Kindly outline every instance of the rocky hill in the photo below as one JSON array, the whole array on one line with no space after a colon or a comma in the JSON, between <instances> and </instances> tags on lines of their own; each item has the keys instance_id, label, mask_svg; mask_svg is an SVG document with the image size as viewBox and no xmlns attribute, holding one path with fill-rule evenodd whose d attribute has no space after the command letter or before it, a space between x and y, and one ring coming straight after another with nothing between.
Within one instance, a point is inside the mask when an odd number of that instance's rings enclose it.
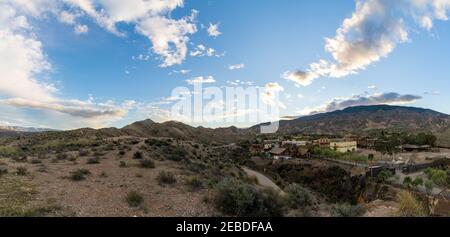
<instances>
[{"instance_id":1,"label":"rocky hill","mask_svg":"<svg viewBox=\"0 0 450 237\"><path fill-rule=\"evenodd\" d=\"M280 121L280 126L279 133L287 134L294 133L327 134L344 134L349 133L362 135L372 130L379 129L383 129L392 131L421 132L430 132L438 136L438 144L443 145L450 146L450 115L445 114L427 109L411 107L380 105L374 106L364 106L352 107L337 111L301 117L293 120L285 121ZM251 128L252 131L257 131L260 125Z\"/></svg>"}]
</instances>

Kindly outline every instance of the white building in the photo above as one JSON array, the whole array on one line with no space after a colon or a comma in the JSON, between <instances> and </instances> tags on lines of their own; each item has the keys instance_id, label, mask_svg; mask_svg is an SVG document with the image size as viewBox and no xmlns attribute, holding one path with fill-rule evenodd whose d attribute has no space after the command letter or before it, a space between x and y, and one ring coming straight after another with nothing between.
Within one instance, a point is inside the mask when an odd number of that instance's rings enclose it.
<instances>
[{"instance_id":1,"label":"white building","mask_svg":"<svg viewBox=\"0 0 450 237\"><path fill-rule=\"evenodd\" d=\"M353 152L357 151L357 142L355 141L331 141L330 144L330 148L337 151L341 153Z\"/></svg>"}]
</instances>

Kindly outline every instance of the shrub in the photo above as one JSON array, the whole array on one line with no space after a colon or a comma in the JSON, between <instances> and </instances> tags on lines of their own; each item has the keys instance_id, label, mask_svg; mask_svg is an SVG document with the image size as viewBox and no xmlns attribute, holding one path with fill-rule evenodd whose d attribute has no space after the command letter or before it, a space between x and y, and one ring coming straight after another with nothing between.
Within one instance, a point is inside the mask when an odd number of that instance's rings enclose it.
<instances>
[{"instance_id":1,"label":"shrub","mask_svg":"<svg viewBox=\"0 0 450 237\"><path fill-rule=\"evenodd\" d=\"M4 175L8 173L8 171L7 167L4 167L0 166L0 178L3 174Z\"/></svg>"},{"instance_id":2,"label":"shrub","mask_svg":"<svg viewBox=\"0 0 450 237\"><path fill-rule=\"evenodd\" d=\"M88 150L80 150L79 152L79 156L82 157L88 156L90 153L90 151Z\"/></svg>"},{"instance_id":3,"label":"shrub","mask_svg":"<svg viewBox=\"0 0 450 237\"><path fill-rule=\"evenodd\" d=\"M421 177L417 177L412 181L412 185L417 188L418 187L423 185L424 183L423 179Z\"/></svg>"},{"instance_id":4,"label":"shrub","mask_svg":"<svg viewBox=\"0 0 450 237\"><path fill-rule=\"evenodd\" d=\"M428 193L431 193L434 187L433 182L429 180L425 182L424 185Z\"/></svg>"},{"instance_id":5,"label":"shrub","mask_svg":"<svg viewBox=\"0 0 450 237\"><path fill-rule=\"evenodd\" d=\"M126 201L130 207L138 207L144 202L144 198L143 197L140 193L133 191L131 192L129 192L126 197Z\"/></svg>"},{"instance_id":6,"label":"shrub","mask_svg":"<svg viewBox=\"0 0 450 237\"><path fill-rule=\"evenodd\" d=\"M346 203L342 204L337 204L332 208L332 212L333 216L340 217L357 217L361 216L366 212L365 208L361 205L353 205Z\"/></svg>"},{"instance_id":7,"label":"shrub","mask_svg":"<svg viewBox=\"0 0 450 237\"><path fill-rule=\"evenodd\" d=\"M196 177L191 177L186 180L186 184L189 188L190 191L195 191L203 189L203 183L201 179L199 177L195 176Z\"/></svg>"},{"instance_id":8,"label":"shrub","mask_svg":"<svg viewBox=\"0 0 450 237\"><path fill-rule=\"evenodd\" d=\"M134 159L143 159L143 153L139 151L138 151L134 153L133 158Z\"/></svg>"},{"instance_id":9,"label":"shrub","mask_svg":"<svg viewBox=\"0 0 450 237\"><path fill-rule=\"evenodd\" d=\"M31 164L38 164L42 163L42 161L38 159L33 159L29 162L31 162Z\"/></svg>"},{"instance_id":10,"label":"shrub","mask_svg":"<svg viewBox=\"0 0 450 237\"><path fill-rule=\"evenodd\" d=\"M119 167L123 168L127 167L127 166L126 162L122 161L120 161L119 166Z\"/></svg>"},{"instance_id":11,"label":"shrub","mask_svg":"<svg viewBox=\"0 0 450 237\"><path fill-rule=\"evenodd\" d=\"M100 163L100 159L97 157L92 157L94 158L89 158L86 163L89 164L99 164Z\"/></svg>"},{"instance_id":12,"label":"shrub","mask_svg":"<svg viewBox=\"0 0 450 237\"><path fill-rule=\"evenodd\" d=\"M245 217L263 217L282 216L284 212L284 204L278 193L270 189L263 190L261 191L250 185L241 182L235 179L226 179L217 185L217 194L215 199L216 207L225 214L234 216Z\"/></svg>"},{"instance_id":13,"label":"shrub","mask_svg":"<svg viewBox=\"0 0 450 237\"><path fill-rule=\"evenodd\" d=\"M176 148L173 150L168 152L171 152L171 154L167 156L167 159L173 161L180 161L185 159L187 155L187 152L184 150L180 148Z\"/></svg>"},{"instance_id":14,"label":"shrub","mask_svg":"<svg viewBox=\"0 0 450 237\"><path fill-rule=\"evenodd\" d=\"M150 168L155 168L155 164L152 160L148 159L142 159L144 160L140 160L140 167L143 168L152 169Z\"/></svg>"},{"instance_id":15,"label":"shrub","mask_svg":"<svg viewBox=\"0 0 450 237\"><path fill-rule=\"evenodd\" d=\"M291 184L287 189L287 199L290 206L290 207L295 208L300 208L307 207L313 204L310 196L307 190L306 190L299 185L297 184Z\"/></svg>"},{"instance_id":16,"label":"shrub","mask_svg":"<svg viewBox=\"0 0 450 237\"><path fill-rule=\"evenodd\" d=\"M405 177L403 181L403 185L407 188L410 188L412 184L413 181L411 177L407 176L408 177Z\"/></svg>"},{"instance_id":17,"label":"shrub","mask_svg":"<svg viewBox=\"0 0 450 237\"><path fill-rule=\"evenodd\" d=\"M17 169L16 174L20 176L26 176L28 173L28 171L26 167L17 167Z\"/></svg>"},{"instance_id":18,"label":"shrub","mask_svg":"<svg viewBox=\"0 0 450 237\"><path fill-rule=\"evenodd\" d=\"M123 156L127 153L126 152L122 150L121 151L120 150L118 154L119 156Z\"/></svg>"},{"instance_id":19,"label":"shrub","mask_svg":"<svg viewBox=\"0 0 450 237\"><path fill-rule=\"evenodd\" d=\"M71 172L70 177L71 180L76 181L81 181L85 179L85 176L90 174L90 171L86 169L78 169L78 170Z\"/></svg>"},{"instance_id":20,"label":"shrub","mask_svg":"<svg viewBox=\"0 0 450 237\"><path fill-rule=\"evenodd\" d=\"M158 183L161 185L168 184L172 184L176 183L176 179L174 175L172 173L164 171L161 171L157 177Z\"/></svg>"},{"instance_id":21,"label":"shrub","mask_svg":"<svg viewBox=\"0 0 450 237\"><path fill-rule=\"evenodd\" d=\"M435 169L428 168L425 172L428 176L429 179L433 181L433 183L437 185L438 186L444 187L447 186L447 172L443 170Z\"/></svg>"},{"instance_id":22,"label":"shrub","mask_svg":"<svg viewBox=\"0 0 450 237\"><path fill-rule=\"evenodd\" d=\"M422 217L426 216L426 212L423 205L409 192L407 191L401 191L397 196L397 200L399 204L399 208L397 214L398 216L407 217Z\"/></svg>"},{"instance_id":23,"label":"shrub","mask_svg":"<svg viewBox=\"0 0 450 237\"><path fill-rule=\"evenodd\" d=\"M68 155L65 153L60 153L56 155L57 160L64 160L68 158Z\"/></svg>"},{"instance_id":24,"label":"shrub","mask_svg":"<svg viewBox=\"0 0 450 237\"><path fill-rule=\"evenodd\" d=\"M107 173L103 171L100 175L100 177L105 178L109 177L108 176Z\"/></svg>"}]
</instances>

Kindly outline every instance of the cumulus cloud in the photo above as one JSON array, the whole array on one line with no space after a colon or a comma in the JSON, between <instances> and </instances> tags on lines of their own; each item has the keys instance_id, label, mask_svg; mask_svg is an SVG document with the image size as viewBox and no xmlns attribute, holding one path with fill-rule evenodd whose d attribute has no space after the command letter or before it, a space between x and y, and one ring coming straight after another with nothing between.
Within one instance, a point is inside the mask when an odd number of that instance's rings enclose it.
<instances>
[{"instance_id":1,"label":"cumulus cloud","mask_svg":"<svg viewBox=\"0 0 450 237\"><path fill-rule=\"evenodd\" d=\"M207 30L209 36L216 37L220 36L222 34L219 30L219 24L213 24L211 22Z\"/></svg>"},{"instance_id":2,"label":"cumulus cloud","mask_svg":"<svg viewBox=\"0 0 450 237\"><path fill-rule=\"evenodd\" d=\"M386 57L395 49L397 45L409 41L409 35L407 22L417 22L422 27L429 30L433 27L433 20L448 20L448 12L450 9L450 0L444 0L357 0L356 5L356 9L352 16L344 20L340 28L337 29L335 37L325 39L325 50L332 55L333 61L321 60L317 62L310 64L307 70L288 71L283 74L282 78L293 81L303 86L309 85L316 79L320 77L326 77L339 78L358 73L360 71L365 69L370 65Z\"/></svg>"},{"instance_id":3,"label":"cumulus cloud","mask_svg":"<svg viewBox=\"0 0 450 237\"><path fill-rule=\"evenodd\" d=\"M399 105L413 103L423 98L421 96L413 95L405 94L407 95L402 95L398 93L390 92L392 93L379 93L367 96L365 95L356 95L352 97L348 98L334 98L329 102L320 106L313 108L306 108L297 112L302 116L334 111L356 106L384 105Z\"/></svg>"},{"instance_id":4,"label":"cumulus cloud","mask_svg":"<svg viewBox=\"0 0 450 237\"><path fill-rule=\"evenodd\" d=\"M128 23L134 25L137 32L147 37L151 42L153 52L162 58L162 62L161 67L166 67L182 63L186 57L189 39L189 35L194 34L197 30L195 22L194 22L198 12L193 10L191 15L176 19L170 18L170 14L174 9L184 6L184 0L130 0L126 1L118 0L35 0L31 1L25 0L5 0L0 4L11 6L27 15L35 17L41 17L46 14L55 14L58 18L60 22L74 26L75 33L80 34L84 34L88 32L87 26L77 22L77 19L82 15L90 18L101 27L114 34L120 36L127 36L116 26L120 23Z\"/></svg>"},{"instance_id":5,"label":"cumulus cloud","mask_svg":"<svg viewBox=\"0 0 450 237\"><path fill-rule=\"evenodd\" d=\"M191 85L200 84L215 83L216 81L213 76L206 76L208 77L198 76L200 77L195 77L191 79L185 81Z\"/></svg>"},{"instance_id":6,"label":"cumulus cloud","mask_svg":"<svg viewBox=\"0 0 450 237\"><path fill-rule=\"evenodd\" d=\"M234 64L236 65L231 65L229 66L229 70L237 70L245 68L245 64Z\"/></svg>"}]
</instances>

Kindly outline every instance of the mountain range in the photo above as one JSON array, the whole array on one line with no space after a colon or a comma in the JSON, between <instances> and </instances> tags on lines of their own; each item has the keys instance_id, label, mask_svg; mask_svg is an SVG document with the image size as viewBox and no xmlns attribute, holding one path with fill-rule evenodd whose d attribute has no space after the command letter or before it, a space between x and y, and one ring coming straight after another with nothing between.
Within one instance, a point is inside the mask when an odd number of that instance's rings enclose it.
<instances>
[{"instance_id":1,"label":"mountain range","mask_svg":"<svg viewBox=\"0 0 450 237\"><path fill-rule=\"evenodd\" d=\"M279 134L293 134L297 133L318 134L347 134L364 135L373 130L380 129L394 131L402 131L414 133L420 132L433 133L438 137L438 145L450 147L450 115L427 109L413 107L380 105L373 106L360 106L347 108L342 110L302 117L292 120L284 120L280 121ZM97 130L91 129L81 129L64 132L77 136L95 135L112 136L162 137L167 137L204 143L213 144L226 144L235 142L249 138L259 133L259 128L262 124L254 126L250 128L242 129L234 127L212 129L201 127L194 127L178 122L172 121L161 123L157 123L151 120L145 120L133 123L120 129L116 128L106 128ZM7 135L20 133L41 132L49 131L49 129L37 129L29 128L10 127L6 128L0 128L0 134Z\"/></svg>"}]
</instances>

